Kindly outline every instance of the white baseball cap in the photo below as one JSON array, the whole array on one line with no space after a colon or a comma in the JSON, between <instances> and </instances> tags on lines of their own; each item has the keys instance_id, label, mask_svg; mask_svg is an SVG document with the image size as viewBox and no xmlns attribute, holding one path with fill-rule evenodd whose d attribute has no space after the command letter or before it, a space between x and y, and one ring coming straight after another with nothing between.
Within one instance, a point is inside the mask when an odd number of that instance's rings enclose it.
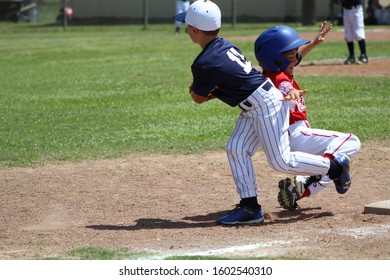
<instances>
[{"instance_id":1,"label":"white baseball cap","mask_svg":"<svg viewBox=\"0 0 390 280\"><path fill-rule=\"evenodd\" d=\"M221 28L221 13L219 8L216 4L211 1L207 0L198 0L191 4L187 12L180 13L176 15L175 19L180 22L186 23L200 30L205 31L213 31Z\"/></svg>"}]
</instances>

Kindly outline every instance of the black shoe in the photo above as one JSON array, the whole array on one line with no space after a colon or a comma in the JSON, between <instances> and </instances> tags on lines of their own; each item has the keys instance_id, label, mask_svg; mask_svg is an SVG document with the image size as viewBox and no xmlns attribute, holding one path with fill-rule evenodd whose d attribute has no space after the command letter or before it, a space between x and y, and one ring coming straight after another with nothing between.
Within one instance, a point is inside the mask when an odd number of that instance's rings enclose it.
<instances>
[{"instance_id":1,"label":"black shoe","mask_svg":"<svg viewBox=\"0 0 390 280\"><path fill-rule=\"evenodd\" d=\"M321 179L321 175L303 176L299 175L294 177L294 184L299 195L299 196L303 196L302 195L307 188L314 183L318 183Z\"/></svg>"},{"instance_id":2,"label":"black shoe","mask_svg":"<svg viewBox=\"0 0 390 280\"><path fill-rule=\"evenodd\" d=\"M344 64L348 65L356 63L355 62L355 57L348 57L344 62Z\"/></svg>"},{"instance_id":3,"label":"black shoe","mask_svg":"<svg viewBox=\"0 0 390 280\"><path fill-rule=\"evenodd\" d=\"M334 181L336 188L336 189L339 194L343 194L347 192L350 187L351 183L350 164L350 158L348 155L344 154L339 154L339 155L335 157L335 161L337 161L342 167L342 172L339 178L335 179Z\"/></svg>"},{"instance_id":4,"label":"black shoe","mask_svg":"<svg viewBox=\"0 0 390 280\"><path fill-rule=\"evenodd\" d=\"M358 63L361 64L367 64L368 62L368 60L367 55L363 54L358 58Z\"/></svg>"},{"instance_id":5,"label":"black shoe","mask_svg":"<svg viewBox=\"0 0 390 280\"><path fill-rule=\"evenodd\" d=\"M242 205L237 205L235 209L234 209L227 215L218 219L217 222L218 224L227 225L237 225L254 224L258 224L263 223L264 219L264 217L263 213L260 208L255 210Z\"/></svg>"}]
</instances>

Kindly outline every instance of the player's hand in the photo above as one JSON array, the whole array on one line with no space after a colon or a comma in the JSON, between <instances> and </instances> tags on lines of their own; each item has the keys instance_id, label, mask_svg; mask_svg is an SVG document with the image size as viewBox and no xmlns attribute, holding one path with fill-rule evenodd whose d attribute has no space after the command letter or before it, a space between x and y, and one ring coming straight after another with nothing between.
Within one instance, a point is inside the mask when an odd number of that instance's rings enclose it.
<instances>
[{"instance_id":1,"label":"player's hand","mask_svg":"<svg viewBox=\"0 0 390 280\"><path fill-rule=\"evenodd\" d=\"M325 37L329 32L332 29L333 25L331 24L327 25L327 21L324 21L320 26L319 32L315 38L314 38L313 42L314 44L318 44L322 43L325 39Z\"/></svg>"},{"instance_id":2,"label":"player's hand","mask_svg":"<svg viewBox=\"0 0 390 280\"><path fill-rule=\"evenodd\" d=\"M210 92L207 98L207 101L217 98L211 93Z\"/></svg>"},{"instance_id":3,"label":"player's hand","mask_svg":"<svg viewBox=\"0 0 390 280\"><path fill-rule=\"evenodd\" d=\"M298 90L294 89L290 91L289 92L284 98L283 98L279 101L287 101L296 100L300 98L300 97L304 95L309 91L307 90Z\"/></svg>"},{"instance_id":4,"label":"player's hand","mask_svg":"<svg viewBox=\"0 0 390 280\"><path fill-rule=\"evenodd\" d=\"M191 95L192 91L192 82L189 86L189 92Z\"/></svg>"}]
</instances>

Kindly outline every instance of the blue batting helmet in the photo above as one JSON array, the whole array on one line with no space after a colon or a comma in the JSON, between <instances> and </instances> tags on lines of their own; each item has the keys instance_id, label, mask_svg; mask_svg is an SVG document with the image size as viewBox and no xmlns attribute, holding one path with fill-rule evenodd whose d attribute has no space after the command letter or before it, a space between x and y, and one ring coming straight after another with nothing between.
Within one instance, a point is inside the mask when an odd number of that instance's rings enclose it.
<instances>
[{"instance_id":1,"label":"blue batting helmet","mask_svg":"<svg viewBox=\"0 0 390 280\"><path fill-rule=\"evenodd\" d=\"M275 26L268 29L261 34L259 36L255 42L254 48L255 56L263 70L271 72L281 72L285 70L291 62L283 55L283 52L298 48L303 45L305 45L311 41L301 39L299 35L293 28L283 25Z\"/></svg>"}]
</instances>

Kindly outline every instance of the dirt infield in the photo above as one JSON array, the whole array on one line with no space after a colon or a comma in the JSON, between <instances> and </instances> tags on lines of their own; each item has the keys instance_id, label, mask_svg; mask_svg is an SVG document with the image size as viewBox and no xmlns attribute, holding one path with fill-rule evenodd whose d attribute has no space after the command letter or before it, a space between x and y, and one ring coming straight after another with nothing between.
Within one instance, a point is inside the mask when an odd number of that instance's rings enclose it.
<instances>
[{"instance_id":1,"label":"dirt infield","mask_svg":"<svg viewBox=\"0 0 390 280\"><path fill-rule=\"evenodd\" d=\"M345 196L338 195L333 187L329 187L317 196L301 200L299 211L286 211L277 206L277 181L284 176L269 169L261 150L254 158L261 191L260 201L267 216L265 223L259 226L233 227L216 226L214 221L237 202L238 197L234 189L225 153L216 153L204 155L185 155L135 156L114 160L101 160L92 162L51 164L30 168L0 169L1 198L0 237L0 259L24 259L60 256L73 249L86 247L125 248L135 252L147 251L159 258L164 256L181 254L224 255L235 258L263 256L277 258L281 256L308 259L390 259L390 251L390 215L362 214L365 204L390 198L389 172L390 168L390 147L384 143L366 143L352 165L353 186Z\"/></svg>"},{"instance_id":2,"label":"dirt infield","mask_svg":"<svg viewBox=\"0 0 390 280\"><path fill-rule=\"evenodd\" d=\"M390 143L371 142L362 144L362 149L352 163L353 185L346 195L338 195L333 186L329 187L317 196L303 199L300 203L301 209L296 211L285 211L279 207L276 199L278 182L284 175L273 171L267 165L264 154L260 151L253 157L261 195L259 199L267 216L265 223L259 226L229 227L217 226L214 221L239 201L232 180L225 152L200 155L136 155L114 160L101 160L77 163L67 162L24 168L0 168L0 259L22 259L58 257L73 249L88 247L101 247L109 249L125 248L135 252L148 252L156 258L172 255L198 254L226 256L236 258L265 256L272 258L289 257L307 259L390 259L390 215L363 214L364 206L375 201L390 199ZM312 75L342 73L357 75L370 67L370 74L389 76L389 60L373 60L367 65L351 65L346 72L327 69L336 65L303 65L296 71L297 76L307 70Z\"/></svg>"}]
</instances>

